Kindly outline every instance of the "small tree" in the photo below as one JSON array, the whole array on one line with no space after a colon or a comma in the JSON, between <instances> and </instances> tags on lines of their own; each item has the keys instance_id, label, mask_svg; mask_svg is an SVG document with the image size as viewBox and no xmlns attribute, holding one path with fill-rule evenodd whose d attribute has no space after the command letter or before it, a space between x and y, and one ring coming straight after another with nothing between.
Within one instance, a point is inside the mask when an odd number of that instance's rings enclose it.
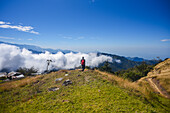
<instances>
[{"instance_id":1,"label":"small tree","mask_svg":"<svg viewBox=\"0 0 170 113\"><path fill-rule=\"evenodd\" d=\"M158 56L157 55L157 59L159 63L162 62L162 59Z\"/></svg>"},{"instance_id":2,"label":"small tree","mask_svg":"<svg viewBox=\"0 0 170 113\"><path fill-rule=\"evenodd\" d=\"M99 70L109 72L113 71L112 70L108 61L106 61L103 66L99 68Z\"/></svg>"}]
</instances>

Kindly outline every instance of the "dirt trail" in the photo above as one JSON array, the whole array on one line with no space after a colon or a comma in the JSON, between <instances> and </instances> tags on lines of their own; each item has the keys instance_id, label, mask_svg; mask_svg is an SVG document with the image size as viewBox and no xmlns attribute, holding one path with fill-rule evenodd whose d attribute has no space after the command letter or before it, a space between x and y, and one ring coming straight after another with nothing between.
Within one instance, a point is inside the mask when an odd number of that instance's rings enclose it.
<instances>
[{"instance_id":1,"label":"dirt trail","mask_svg":"<svg viewBox=\"0 0 170 113\"><path fill-rule=\"evenodd\" d=\"M148 81L152 88L161 95L166 98L170 99L170 94L159 84L159 80L158 82L155 77L151 77L147 78L143 78L142 81L144 79ZM122 83L118 85L122 85L125 86L123 85L127 86L127 85L131 87L134 87L135 83L136 82L129 83L131 82L124 82L127 80L123 80L120 78L116 76L111 75L107 73L98 71L99 70L94 70L97 72L103 75L107 75L108 77L113 79L117 81L117 82L121 82L122 81ZM137 85L136 86L137 88Z\"/></svg>"},{"instance_id":2,"label":"dirt trail","mask_svg":"<svg viewBox=\"0 0 170 113\"><path fill-rule=\"evenodd\" d=\"M168 93L159 83L156 79L157 78L151 77L153 78L147 78L147 80L152 87L155 91L160 93L160 95L161 95L169 99L170 99L170 95Z\"/></svg>"}]
</instances>

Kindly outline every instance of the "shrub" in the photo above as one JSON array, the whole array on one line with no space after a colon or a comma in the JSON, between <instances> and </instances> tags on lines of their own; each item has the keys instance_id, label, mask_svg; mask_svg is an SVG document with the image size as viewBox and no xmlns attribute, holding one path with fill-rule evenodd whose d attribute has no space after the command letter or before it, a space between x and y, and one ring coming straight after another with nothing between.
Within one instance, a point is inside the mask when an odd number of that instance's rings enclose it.
<instances>
[{"instance_id":1,"label":"shrub","mask_svg":"<svg viewBox=\"0 0 170 113\"><path fill-rule=\"evenodd\" d=\"M130 81L135 81L141 78L142 77L147 76L148 72L149 72L153 69L153 65L149 65L144 62L143 63L139 65L132 68L126 69L128 70L122 70L114 73L116 74L116 75L124 78L127 79L132 80Z\"/></svg>"},{"instance_id":2,"label":"shrub","mask_svg":"<svg viewBox=\"0 0 170 113\"><path fill-rule=\"evenodd\" d=\"M29 68L24 68L26 67L22 68L21 67L16 71L19 72L26 76L31 76L31 73L37 73L39 71L33 67Z\"/></svg>"},{"instance_id":3,"label":"shrub","mask_svg":"<svg viewBox=\"0 0 170 113\"><path fill-rule=\"evenodd\" d=\"M98 69L101 71L109 72L112 72L112 70L108 61L106 61L103 66L102 66Z\"/></svg>"},{"instance_id":4,"label":"shrub","mask_svg":"<svg viewBox=\"0 0 170 113\"><path fill-rule=\"evenodd\" d=\"M87 69L92 69L88 66L84 67Z\"/></svg>"}]
</instances>

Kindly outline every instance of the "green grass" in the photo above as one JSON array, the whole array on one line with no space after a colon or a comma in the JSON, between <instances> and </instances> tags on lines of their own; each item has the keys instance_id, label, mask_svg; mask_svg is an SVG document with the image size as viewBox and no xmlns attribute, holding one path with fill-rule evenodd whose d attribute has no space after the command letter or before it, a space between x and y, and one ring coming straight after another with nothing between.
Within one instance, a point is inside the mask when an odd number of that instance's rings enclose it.
<instances>
[{"instance_id":1,"label":"green grass","mask_svg":"<svg viewBox=\"0 0 170 113\"><path fill-rule=\"evenodd\" d=\"M42 77L37 78L36 82L31 82L29 83L10 90L0 90L0 112L8 113L11 112L24 112L28 113L32 112L33 113L38 112L42 113L51 112L88 112L129 112L135 112L133 113L144 112L149 113L156 112L160 112L164 113L169 111L168 107L170 101L156 95L154 100L147 100L142 96L137 96L132 92L126 89L124 89L113 83L115 82L110 82L102 78L100 74L94 71L89 70L85 72L81 72L77 70L75 71L62 71L56 72L46 75L41 75ZM74 84L67 86L62 86L63 81L69 78ZM53 91L49 92L47 89L51 87L57 87L61 88L57 91ZM64 77L64 80L60 82L56 83L54 79ZM65 77L65 73L69 73L69 76ZM1 86L0 89L4 89ZM165 105L161 103L167 103ZM76 75L81 75L79 77Z\"/></svg>"}]
</instances>

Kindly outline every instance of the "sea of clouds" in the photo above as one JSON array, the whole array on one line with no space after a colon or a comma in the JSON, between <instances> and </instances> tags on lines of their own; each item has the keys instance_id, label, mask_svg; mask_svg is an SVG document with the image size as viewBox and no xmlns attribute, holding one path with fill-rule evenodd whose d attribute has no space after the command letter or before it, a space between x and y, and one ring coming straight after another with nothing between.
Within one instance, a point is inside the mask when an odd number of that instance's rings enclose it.
<instances>
[{"instance_id":1,"label":"sea of clouds","mask_svg":"<svg viewBox=\"0 0 170 113\"><path fill-rule=\"evenodd\" d=\"M30 51L26 49L21 49L18 47L10 45L4 44L0 44L0 71L5 69L9 71L14 71L18 69L20 67L24 67L29 68L34 67L34 68L39 70L39 72L42 72L46 70L47 66L47 60L51 60L54 62L51 62L49 66L49 70L56 69L73 69L80 66L80 61L82 57L84 57L86 61L86 65L92 67L96 67L101 63L105 62L106 61L112 62L113 61L111 57L103 55L97 56L97 54L95 53L87 53L89 54L81 53L70 53L64 54L61 52L55 53L57 54L52 54L47 51L44 53L38 54L34 54ZM119 60L118 62L120 62Z\"/></svg>"}]
</instances>

